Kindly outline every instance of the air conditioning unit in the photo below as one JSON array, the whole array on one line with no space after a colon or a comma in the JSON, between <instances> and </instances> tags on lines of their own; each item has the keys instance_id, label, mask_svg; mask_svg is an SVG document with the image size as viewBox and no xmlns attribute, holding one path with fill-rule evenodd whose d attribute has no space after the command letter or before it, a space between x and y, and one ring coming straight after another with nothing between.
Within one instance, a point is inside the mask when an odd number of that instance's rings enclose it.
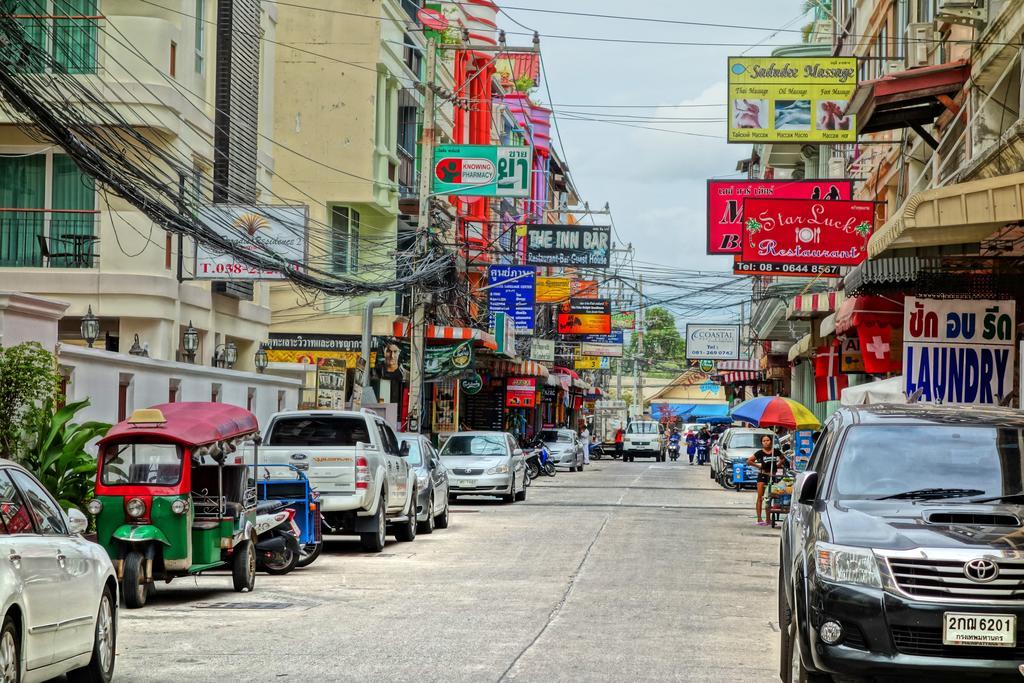
<instances>
[{"instance_id":1,"label":"air conditioning unit","mask_svg":"<svg viewBox=\"0 0 1024 683\"><path fill-rule=\"evenodd\" d=\"M933 22L907 24L906 37L907 48L906 63L907 69L929 65L929 55L938 40L938 35Z\"/></svg>"},{"instance_id":2,"label":"air conditioning unit","mask_svg":"<svg viewBox=\"0 0 1024 683\"><path fill-rule=\"evenodd\" d=\"M936 15L939 21L957 24L976 26L985 22L986 16L984 0L939 0Z\"/></svg>"},{"instance_id":3,"label":"air conditioning unit","mask_svg":"<svg viewBox=\"0 0 1024 683\"><path fill-rule=\"evenodd\" d=\"M846 160L842 157L833 157L828 160L828 172L827 177L831 179L841 179L846 177Z\"/></svg>"},{"instance_id":4,"label":"air conditioning unit","mask_svg":"<svg viewBox=\"0 0 1024 683\"><path fill-rule=\"evenodd\" d=\"M906 69L903 61L897 60L887 60L879 63L879 71L878 76L879 78L903 71Z\"/></svg>"}]
</instances>

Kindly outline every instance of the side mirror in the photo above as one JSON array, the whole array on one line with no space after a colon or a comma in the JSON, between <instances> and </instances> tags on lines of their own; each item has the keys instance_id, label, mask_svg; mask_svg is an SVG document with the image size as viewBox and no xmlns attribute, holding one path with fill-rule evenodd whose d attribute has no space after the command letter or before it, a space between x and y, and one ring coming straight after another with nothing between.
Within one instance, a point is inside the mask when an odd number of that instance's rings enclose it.
<instances>
[{"instance_id":1,"label":"side mirror","mask_svg":"<svg viewBox=\"0 0 1024 683\"><path fill-rule=\"evenodd\" d=\"M407 441L402 443L400 447L399 454L402 457L408 457L410 452L410 445Z\"/></svg>"},{"instance_id":2,"label":"side mirror","mask_svg":"<svg viewBox=\"0 0 1024 683\"><path fill-rule=\"evenodd\" d=\"M67 512L69 523L69 532L74 535L83 533L88 529L89 523L87 518L81 511L76 508L72 508Z\"/></svg>"},{"instance_id":3,"label":"side mirror","mask_svg":"<svg viewBox=\"0 0 1024 683\"><path fill-rule=\"evenodd\" d=\"M811 471L806 471L798 481L796 485L795 497L800 504L809 505L815 501L818 487L818 473Z\"/></svg>"}]
</instances>

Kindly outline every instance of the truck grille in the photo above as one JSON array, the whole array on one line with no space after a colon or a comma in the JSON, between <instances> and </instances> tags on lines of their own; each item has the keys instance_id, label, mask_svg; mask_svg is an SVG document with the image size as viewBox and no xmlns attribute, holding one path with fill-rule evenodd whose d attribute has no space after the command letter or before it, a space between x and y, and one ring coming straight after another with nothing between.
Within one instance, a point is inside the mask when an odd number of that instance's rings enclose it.
<instances>
[{"instance_id":1,"label":"truck grille","mask_svg":"<svg viewBox=\"0 0 1024 683\"><path fill-rule=\"evenodd\" d=\"M960 658L969 659L1013 660L1024 658L1024 632L1018 630L1016 647L991 647L947 646L943 644L941 628L904 627L894 626L891 631L895 647L902 654L920 656Z\"/></svg>"},{"instance_id":2,"label":"truck grille","mask_svg":"<svg viewBox=\"0 0 1024 683\"><path fill-rule=\"evenodd\" d=\"M888 557L887 561L896 584L905 593L914 597L944 600L953 602L972 601L988 601L1005 602L1024 601L1024 563L1003 560L999 564L999 577L986 583L977 582L967 577L964 572L965 562L960 560L946 560L894 557Z\"/></svg>"}]
</instances>

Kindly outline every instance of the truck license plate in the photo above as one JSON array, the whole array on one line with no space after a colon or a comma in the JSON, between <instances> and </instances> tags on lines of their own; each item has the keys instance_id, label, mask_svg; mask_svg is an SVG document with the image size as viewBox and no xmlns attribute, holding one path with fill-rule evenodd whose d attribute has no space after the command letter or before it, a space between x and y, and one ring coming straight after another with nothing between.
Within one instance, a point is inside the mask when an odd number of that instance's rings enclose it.
<instances>
[{"instance_id":1,"label":"truck license plate","mask_svg":"<svg viewBox=\"0 0 1024 683\"><path fill-rule=\"evenodd\" d=\"M1016 645L1016 615L992 614L948 613L944 614L943 641L944 645L961 646L1011 647Z\"/></svg>"}]
</instances>

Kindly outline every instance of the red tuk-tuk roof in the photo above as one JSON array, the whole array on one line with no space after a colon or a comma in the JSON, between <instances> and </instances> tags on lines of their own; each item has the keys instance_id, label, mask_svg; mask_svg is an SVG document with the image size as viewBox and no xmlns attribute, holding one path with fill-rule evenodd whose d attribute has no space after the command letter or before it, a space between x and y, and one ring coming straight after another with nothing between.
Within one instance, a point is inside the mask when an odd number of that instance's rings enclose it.
<instances>
[{"instance_id":1,"label":"red tuk-tuk roof","mask_svg":"<svg viewBox=\"0 0 1024 683\"><path fill-rule=\"evenodd\" d=\"M166 421L162 423L133 424L125 420L112 427L99 444L138 438L152 438L176 443L183 446L200 446L258 431L258 421L251 412L240 407L228 404L203 402L181 402L157 405L151 408L161 411Z\"/></svg>"}]
</instances>

